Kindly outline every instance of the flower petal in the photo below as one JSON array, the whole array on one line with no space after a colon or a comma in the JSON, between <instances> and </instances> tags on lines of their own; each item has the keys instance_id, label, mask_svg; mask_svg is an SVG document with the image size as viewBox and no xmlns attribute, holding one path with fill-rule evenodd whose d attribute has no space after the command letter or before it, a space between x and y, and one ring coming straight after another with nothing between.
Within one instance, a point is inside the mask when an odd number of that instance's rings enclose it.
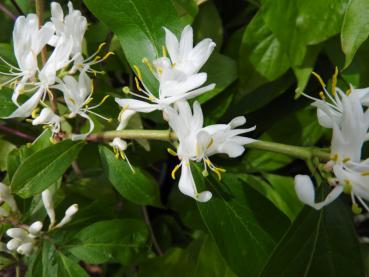
<instances>
[{"instance_id":1,"label":"flower petal","mask_svg":"<svg viewBox=\"0 0 369 277\"><path fill-rule=\"evenodd\" d=\"M151 104L144 101L137 100L133 99L125 99L115 98L115 100L121 107L130 109L131 110L138 112L148 113L153 111L156 110L162 110L162 108L160 105L156 104Z\"/></svg>"}]
</instances>

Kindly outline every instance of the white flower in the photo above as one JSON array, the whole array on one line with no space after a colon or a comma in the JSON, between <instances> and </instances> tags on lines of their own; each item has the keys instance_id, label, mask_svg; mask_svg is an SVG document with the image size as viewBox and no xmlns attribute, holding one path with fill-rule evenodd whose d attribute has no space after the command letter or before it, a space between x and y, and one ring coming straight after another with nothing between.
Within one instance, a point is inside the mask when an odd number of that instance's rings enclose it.
<instances>
[{"instance_id":1,"label":"white flower","mask_svg":"<svg viewBox=\"0 0 369 277\"><path fill-rule=\"evenodd\" d=\"M37 221L33 223L29 226L28 231L31 236L37 237L40 233L42 229L43 225L41 221Z\"/></svg>"},{"instance_id":2,"label":"white flower","mask_svg":"<svg viewBox=\"0 0 369 277\"><path fill-rule=\"evenodd\" d=\"M179 42L177 38L169 29L165 28L166 38L166 47L168 51L173 67L178 70L188 75L196 74L206 62L210 56L214 49L216 45L212 40L208 38L204 39L200 42L193 48L193 31L192 26L188 25L183 29L180 40Z\"/></svg>"},{"instance_id":3,"label":"white flower","mask_svg":"<svg viewBox=\"0 0 369 277\"><path fill-rule=\"evenodd\" d=\"M73 9L73 6L71 2L68 2L68 8L69 12L64 18L64 14L62 8L59 3L55 2L51 2L51 20L55 28L56 34L51 42L48 43L51 45L55 45L58 39L63 36L72 37L73 43L72 42L73 47L71 52L72 56L77 55L81 56L82 50L82 46L83 38L87 28L87 22L86 18L82 15L80 11Z\"/></svg>"},{"instance_id":4,"label":"white flower","mask_svg":"<svg viewBox=\"0 0 369 277\"><path fill-rule=\"evenodd\" d=\"M46 125L50 126L53 134L56 134L60 132L60 130L61 118L53 112L50 108L47 107L43 109L42 110L40 113L32 122L33 125Z\"/></svg>"},{"instance_id":5,"label":"white flower","mask_svg":"<svg viewBox=\"0 0 369 277\"><path fill-rule=\"evenodd\" d=\"M343 191L343 186L341 185L337 185L327 196L323 201L316 203L315 200L315 191L313 183L309 176L305 175L296 175L295 178L295 190L298 197L301 202L318 210L329 204L335 200Z\"/></svg>"},{"instance_id":6,"label":"white flower","mask_svg":"<svg viewBox=\"0 0 369 277\"><path fill-rule=\"evenodd\" d=\"M13 102L18 105L17 100L19 95L22 91L28 80L34 77L34 76L38 70L38 63L37 58L41 51L51 38L53 34L53 27L51 23L47 23L39 29L38 16L34 14L30 14L26 16L19 16L16 21L13 32L13 38L14 52L19 68L11 65L2 59L6 64L10 66L11 70L9 73L4 73L4 75L12 76L14 77L2 85L10 83L19 78L22 78L16 87L12 98Z\"/></svg>"},{"instance_id":7,"label":"white flower","mask_svg":"<svg viewBox=\"0 0 369 277\"><path fill-rule=\"evenodd\" d=\"M78 115L88 120L90 127L88 132L83 134L72 134L72 140L79 140L84 139L93 131L94 127L94 123L88 114L89 113L93 114L106 120L110 120L92 111L95 107L96 108L101 105L109 96L105 96L101 102L95 106L89 107L89 103L93 100L92 96L93 90L93 85L92 81L84 71L81 71L79 75L78 81L73 77L68 75L63 78L63 80L53 87L63 92L64 98L68 108L70 111L69 117L71 118Z\"/></svg>"},{"instance_id":8,"label":"white flower","mask_svg":"<svg viewBox=\"0 0 369 277\"><path fill-rule=\"evenodd\" d=\"M66 210L65 215L59 223L59 224L56 225L55 228L59 228L63 226L71 221L74 215L74 214L78 212L78 204L73 204Z\"/></svg>"},{"instance_id":9,"label":"white flower","mask_svg":"<svg viewBox=\"0 0 369 277\"><path fill-rule=\"evenodd\" d=\"M54 205L52 195L49 189L47 189L43 191L41 195L42 196L42 200L46 211L50 220L50 227L55 225L55 216Z\"/></svg>"},{"instance_id":10,"label":"white flower","mask_svg":"<svg viewBox=\"0 0 369 277\"><path fill-rule=\"evenodd\" d=\"M15 212L18 210L17 205L14 198L11 193L9 186L6 185L0 182L0 200L5 202L6 203L7 203L11 210Z\"/></svg>"},{"instance_id":11,"label":"white flower","mask_svg":"<svg viewBox=\"0 0 369 277\"><path fill-rule=\"evenodd\" d=\"M220 153L224 153L233 158L241 155L244 151L244 145L254 141L249 138L238 136L241 134L254 130L255 127L247 129L233 129L246 123L245 117L237 117L228 124L220 124L203 127L203 116L200 104L196 101L193 106L193 114L189 103L184 102L177 102L174 109L168 109L167 113L169 125L174 131L178 137L179 143L176 154L181 161L175 168L171 174L174 179L176 171L181 167L181 175L179 183L179 188L181 192L199 201L204 202L208 201L211 197L211 193L207 191L198 194L191 172L190 165L190 161L203 162L205 167L204 174L207 174L207 167L218 175L219 178L224 169L218 168L210 161L209 156Z\"/></svg>"},{"instance_id":12,"label":"white flower","mask_svg":"<svg viewBox=\"0 0 369 277\"><path fill-rule=\"evenodd\" d=\"M37 235L29 233L27 230L20 228L11 228L7 230L6 234L10 237L13 238L6 244L8 251L12 251L16 250L19 254L28 256L32 253L35 246L37 236L39 233L42 227L42 223L40 222L35 222L29 227L28 228L33 231L35 229L39 229Z\"/></svg>"}]
</instances>

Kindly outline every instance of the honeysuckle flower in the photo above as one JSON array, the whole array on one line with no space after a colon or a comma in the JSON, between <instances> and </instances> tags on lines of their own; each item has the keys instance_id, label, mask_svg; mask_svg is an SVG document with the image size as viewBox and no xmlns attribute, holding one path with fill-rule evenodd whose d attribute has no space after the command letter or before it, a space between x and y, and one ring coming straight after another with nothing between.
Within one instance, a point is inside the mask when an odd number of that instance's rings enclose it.
<instances>
[{"instance_id":1,"label":"honeysuckle flower","mask_svg":"<svg viewBox=\"0 0 369 277\"><path fill-rule=\"evenodd\" d=\"M168 51L171 62L172 67L188 75L192 75L198 72L208 59L213 51L216 45L212 40L208 38L204 39L198 43L194 48L193 45L193 30L191 26L187 25L183 30L179 42L175 35L168 29L164 27L166 36L165 39L166 43L166 47Z\"/></svg>"},{"instance_id":2,"label":"honeysuckle flower","mask_svg":"<svg viewBox=\"0 0 369 277\"><path fill-rule=\"evenodd\" d=\"M60 132L60 130L61 118L53 112L50 108L46 107L47 108L42 109L39 115L33 119L32 124L35 125L46 125L50 126L53 134L56 134Z\"/></svg>"},{"instance_id":3,"label":"honeysuckle flower","mask_svg":"<svg viewBox=\"0 0 369 277\"><path fill-rule=\"evenodd\" d=\"M42 228L42 224L39 220L28 227L28 230L21 228L11 228L7 230L6 234L12 238L7 244L7 249L11 251L16 250L19 254L28 256L32 253L34 249L36 244L36 240L39 235Z\"/></svg>"},{"instance_id":4,"label":"honeysuckle flower","mask_svg":"<svg viewBox=\"0 0 369 277\"><path fill-rule=\"evenodd\" d=\"M74 204L67 208L65 215L62 219L55 227L55 228L59 228L70 222L75 214L77 213L79 208L78 209L78 204Z\"/></svg>"},{"instance_id":5,"label":"honeysuckle flower","mask_svg":"<svg viewBox=\"0 0 369 277\"><path fill-rule=\"evenodd\" d=\"M72 118L78 115L88 120L90 126L88 132L83 134L72 134L71 139L74 140L79 140L84 139L93 131L94 127L94 123L88 114L90 113L95 115L106 120L110 120L92 111L94 109L103 104L108 97L109 96L105 96L101 102L95 106L89 107L89 103L93 100L92 96L93 92L93 85L92 81L84 71L81 71L79 75L78 81L73 77L68 75L64 77L62 81L60 79L58 84L53 87L63 92L64 98L68 108L70 111L69 117Z\"/></svg>"},{"instance_id":6,"label":"honeysuckle flower","mask_svg":"<svg viewBox=\"0 0 369 277\"><path fill-rule=\"evenodd\" d=\"M87 19L83 16L79 10L75 10L72 3L68 1L68 9L69 13L64 17L64 13L62 8L59 3L55 2L51 2L51 20L54 26L55 30L55 35L49 43L49 44L54 46L59 38L63 36L72 37L73 42L72 45L73 45L71 53L72 56L76 55L81 56L82 50L82 44L85 33L87 29Z\"/></svg>"},{"instance_id":7,"label":"honeysuckle flower","mask_svg":"<svg viewBox=\"0 0 369 277\"><path fill-rule=\"evenodd\" d=\"M52 195L49 189L46 189L41 193L42 201L48 216L50 220L50 224L49 228L55 225L55 216L54 205Z\"/></svg>"},{"instance_id":8,"label":"honeysuckle flower","mask_svg":"<svg viewBox=\"0 0 369 277\"><path fill-rule=\"evenodd\" d=\"M29 79L33 78L38 70L38 63L37 59L39 54L43 48L49 41L54 33L52 23L47 23L39 29L38 16L34 14L30 14L26 16L19 16L16 21L13 32L13 40L14 52L19 68L9 64L3 59L1 60L10 67L10 73L1 73L1 74L13 77L2 85L8 84L20 78L21 79L16 86L12 98L13 102L18 105L17 98L22 92Z\"/></svg>"},{"instance_id":9,"label":"honeysuckle flower","mask_svg":"<svg viewBox=\"0 0 369 277\"><path fill-rule=\"evenodd\" d=\"M180 164L176 166L172 173L173 179L177 170L181 167L181 175L179 183L179 188L181 192L199 201L204 202L208 201L211 197L211 193L207 191L198 194L191 172L190 161L203 162L205 167L204 173L206 176L208 167L220 177L221 174L224 170L215 166L210 160L209 157L215 154L222 153L226 154L232 158L240 156L244 151L244 145L253 141L252 139L240 136L239 135L256 129L254 127L247 129L233 129L246 123L245 117L237 117L228 124L220 124L203 127L203 116L200 104L196 101L193 105L193 113L187 101L177 102L174 109L168 109L167 113L169 125L177 135L179 142L177 153L173 153L181 160Z\"/></svg>"},{"instance_id":10,"label":"honeysuckle flower","mask_svg":"<svg viewBox=\"0 0 369 277\"><path fill-rule=\"evenodd\" d=\"M323 201L319 202L315 202L315 189L312 181L310 177L306 175L295 175L295 189L297 196L301 202L317 210L319 210L325 206L333 202L343 191L343 186L339 185L335 186L333 190L329 193Z\"/></svg>"}]
</instances>

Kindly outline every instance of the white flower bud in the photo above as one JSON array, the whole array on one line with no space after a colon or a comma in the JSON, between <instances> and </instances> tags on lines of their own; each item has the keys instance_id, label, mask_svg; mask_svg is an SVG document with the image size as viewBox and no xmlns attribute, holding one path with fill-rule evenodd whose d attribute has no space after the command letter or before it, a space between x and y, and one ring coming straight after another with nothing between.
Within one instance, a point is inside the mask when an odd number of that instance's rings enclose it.
<instances>
[{"instance_id":1,"label":"white flower bud","mask_svg":"<svg viewBox=\"0 0 369 277\"><path fill-rule=\"evenodd\" d=\"M32 253L33 247L33 243L31 242L26 242L28 243L24 243L20 245L17 249L17 251L19 254L28 256Z\"/></svg>"},{"instance_id":2,"label":"white flower bud","mask_svg":"<svg viewBox=\"0 0 369 277\"><path fill-rule=\"evenodd\" d=\"M127 142L118 137L117 137L115 138L114 138L110 145L115 148L121 151L125 151L127 148Z\"/></svg>"},{"instance_id":3,"label":"white flower bud","mask_svg":"<svg viewBox=\"0 0 369 277\"><path fill-rule=\"evenodd\" d=\"M64 218L63 218L57 226L54 227L57 228L58 228L63 226L72 220L73 215L78 211L78 204L73 204L66 210Z\"/></svg>"},{"instance_id":4,"label":"white flower bud","mask_svg":"<svg viewBox=\"0 0 369 277\"><path fill-rule=\"evenodd\" d=\"M16 239L11 239L6 245L7 249L11 251L14 251L16 249L20 246L22 242L20 240Z\"/></svg>"},{"instance_id":5,"label":"white flower bud","mask_svg":"<svg viewBox=\"0 0 369 277\"><path fill-rule=\"evenodd\" d=\"M0 199L6 202L12 210L13 211L17 211L17 206L15 201L8 186L0 182Z\"/></svg>"},{"instance_id":6,"label":"white flower bud","mask_svg":"<svg viewBox=\"0 0 369 277\"><path fill-rule=\"evenodd\" d=\"M23 240L28 237L28 232L25 230L21 228L11 228L6 231L6 233L7 235L13 238L14 238L18 239Z\"/></svg>"},{"instance_id":7,"label":"white flower bud","mask_svg":"<svg viewBox=\"0 0 369 277\"><path fill-rule=\"evenodd\" d=\"M38 221L34 222L34 223L30 225L28 230L31 235L35 236L39 235L40 232L43 226L42 222L41 221Z\"/></svg>"},{"instance_id":8,"label":"white flower bud","mask_svg":"<svg viewBox=\"0 0 369 277\"><path fill-rule=\"evenodd\" d=\"M55 223L55 214L53 201L52 196L50 190L47 189L42 192L42 200L46 211L50 219L50 224L52 227Z\"/></svg>"}]
</instances>

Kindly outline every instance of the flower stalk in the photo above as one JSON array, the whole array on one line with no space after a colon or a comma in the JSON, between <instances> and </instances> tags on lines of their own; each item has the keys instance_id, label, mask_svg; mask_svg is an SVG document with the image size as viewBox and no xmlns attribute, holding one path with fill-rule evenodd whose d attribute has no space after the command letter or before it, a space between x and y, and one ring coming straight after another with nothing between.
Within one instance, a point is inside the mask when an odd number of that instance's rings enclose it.
<instances>
[{"instance_id":1,"label":"flower stalk","mask_svg":"<svg viewBox=\"0 0 369 277\"><path fill-rule=\"evenodd\" d=\"M330 154L326 152L321 149L313 147L303 147L284 144L273 142L257 140L247 145L248 148L261 150L279 153L287 155L296 158L304 160L308 160L314 157L318 158L322 161L330 161ZM116 131L107 131L102 133L90 135L86 140L93 141L100 141L111 140L116 137L123 139L146 139L168 141L177 139L175 133L168 130L122 130Z\"/></svg>"}]
</instances>

